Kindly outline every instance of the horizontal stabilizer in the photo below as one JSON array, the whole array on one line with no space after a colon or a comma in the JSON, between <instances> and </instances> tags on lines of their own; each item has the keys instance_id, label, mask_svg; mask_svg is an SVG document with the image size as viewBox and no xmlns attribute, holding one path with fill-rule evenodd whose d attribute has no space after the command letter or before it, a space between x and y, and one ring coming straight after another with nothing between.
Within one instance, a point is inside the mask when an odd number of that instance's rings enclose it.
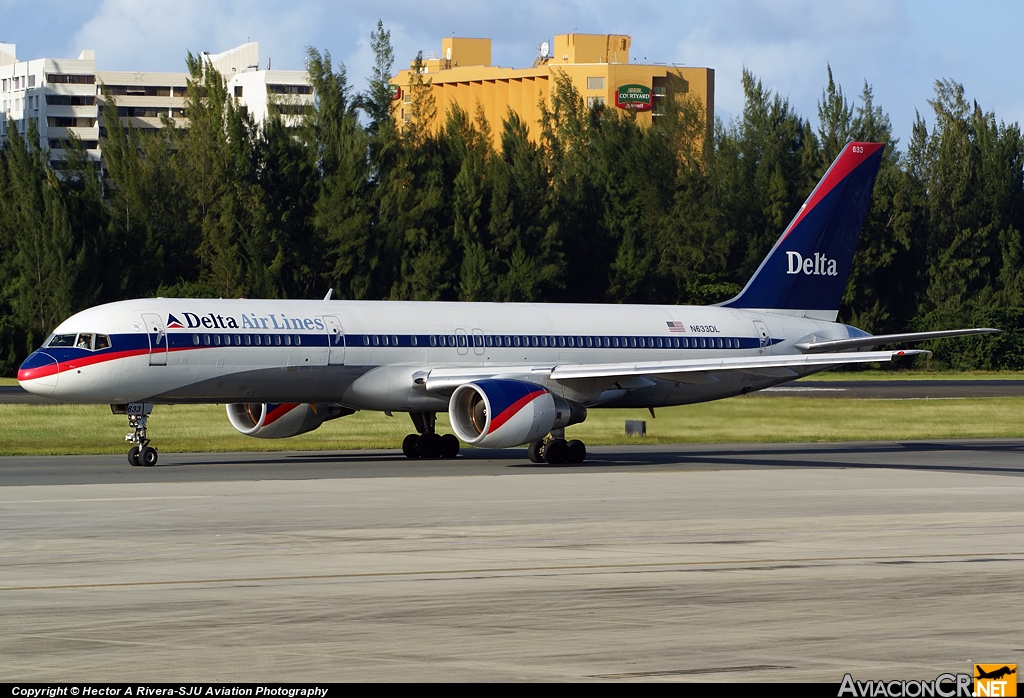
<instances>
[{"instance_id":1,"label":"horizontal stabilizer","mask_svg":"<svg viewBox=\"0 0 1024 698\"><path fill-rule=\"evenodd\" d=\"M994 328L973 328L949 330L869 336L846 339L815 342L801 342L794 345L797 349L806 354L811 354L842 351L864 347L880 346L890 344L916 342L936 339L983 334L997 333L1002 331Z\"/></svg>"}]
</instances>

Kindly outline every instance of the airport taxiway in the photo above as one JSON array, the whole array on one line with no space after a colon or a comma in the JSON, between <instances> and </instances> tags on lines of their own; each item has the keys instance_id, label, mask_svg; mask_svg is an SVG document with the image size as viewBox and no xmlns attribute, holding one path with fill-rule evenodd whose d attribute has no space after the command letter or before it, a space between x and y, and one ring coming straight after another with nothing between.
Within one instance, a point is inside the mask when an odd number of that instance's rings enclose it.
<instances>
[{"instance_id":1,"label":"airport taxiway","mask_svg":"<svg viewBox=\"0 0 1024 698\"><path fill-rule=\"evenodd\" d=\"M1024 650L1014 613L1020 606L1024 551L1024 440L806 445L798 444L596 448L591 463L573 468L539 468L524 463L520 453L477 452L451 463L404 462L396 453L164 454L158 468L131 468L118 457L0 458L0 681L140 681L721 680L838 682L847 671L858 679L933 678L940 672L968 671L972 662L1017 662Z\"/></svg>"}]
</instances>

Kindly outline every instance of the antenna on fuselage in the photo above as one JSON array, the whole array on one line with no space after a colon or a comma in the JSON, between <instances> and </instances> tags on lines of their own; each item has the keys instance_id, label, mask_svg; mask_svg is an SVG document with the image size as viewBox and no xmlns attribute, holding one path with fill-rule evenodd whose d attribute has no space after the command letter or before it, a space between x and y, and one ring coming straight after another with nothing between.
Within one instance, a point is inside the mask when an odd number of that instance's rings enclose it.
<instances>
[{"instance_id":1,"label":"antenna on fuselage","mask_svg":"<svg viewBox=\"0 0 1024 698\"><path fill-rule=\"evenodd\" d=\"M327 293L324 298L323 300L326 301L330 300L332 296L333 292L333 288L331 288Z\"/></svg>"}]
</instances>

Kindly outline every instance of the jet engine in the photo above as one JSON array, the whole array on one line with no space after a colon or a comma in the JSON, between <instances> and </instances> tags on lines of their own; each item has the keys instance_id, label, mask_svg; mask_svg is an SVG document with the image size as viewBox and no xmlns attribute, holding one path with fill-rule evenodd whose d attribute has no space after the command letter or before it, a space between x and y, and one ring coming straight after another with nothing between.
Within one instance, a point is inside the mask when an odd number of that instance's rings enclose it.
<instances>
[{"instance_id":1,"label":"jet engine","mask_svg":"<svg viewBox=\"0 0 1024 698\"><path fill-rule=\"evenodd\" d=\"M586 419L586 409L561 397L538 385L522 381L498 379L485 379L459 386L452 395L449 406L449 416L453 431L460 440L468 444L483 447L506 448L540 440L552 430L582 422Z\"/></svg>"},{"instance_id":2,"label":"jet engine","mask_svg":"<svg viewBox=\"0 0 1024 698\"><path fill-rule=\"evenodd\" d=\"M242 434L258 438L274 439L291 437L317 429L326 421L355 413L352 409L334 404L288 403L276 404L254 403L227 404L228 418L234 428Z\"/></svg>"}]
</instances>

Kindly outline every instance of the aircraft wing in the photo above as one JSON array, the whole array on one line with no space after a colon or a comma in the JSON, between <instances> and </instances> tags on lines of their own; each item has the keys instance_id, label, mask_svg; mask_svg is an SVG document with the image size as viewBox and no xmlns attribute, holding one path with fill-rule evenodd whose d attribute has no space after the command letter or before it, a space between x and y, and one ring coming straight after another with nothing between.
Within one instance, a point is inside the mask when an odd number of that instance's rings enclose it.
<instances>
[{"instance_id":1,"label":"aircraft wing","mask_svg":"<svg viewBox=\"0 0 1024 698\"><path fill-rule=\"evenodd\" d=\"M884 351L746 357L618 363L523 365L432 369L416 378L417 382L425 384L427 390L436 391L450 390L466 383L489 378L503 378L523 380L542 379L562 382L585 379L605 378L610 380L625 379L641 379L655 377L683 383L714 382L713 373L734 372L778 372L793 368L814 367L826 367L851 363L866 363L888 361L899 357L928 353L921 350Z\"/></svg>"},{"instance_id":2,"label":"aircraft wing","mask_svg":"<svg viewBox=\"0 0 1024 698\"><path fill-rule=\"evenodd\" d=\"M867 336L847 339L796 343L796 348L807 354L841 351L862 347L879 346L889 344L914 342L945 338L982 334L997 333L1002 331L994 328L973 328L963 329Z\"/></svg>"}]
</instances>

